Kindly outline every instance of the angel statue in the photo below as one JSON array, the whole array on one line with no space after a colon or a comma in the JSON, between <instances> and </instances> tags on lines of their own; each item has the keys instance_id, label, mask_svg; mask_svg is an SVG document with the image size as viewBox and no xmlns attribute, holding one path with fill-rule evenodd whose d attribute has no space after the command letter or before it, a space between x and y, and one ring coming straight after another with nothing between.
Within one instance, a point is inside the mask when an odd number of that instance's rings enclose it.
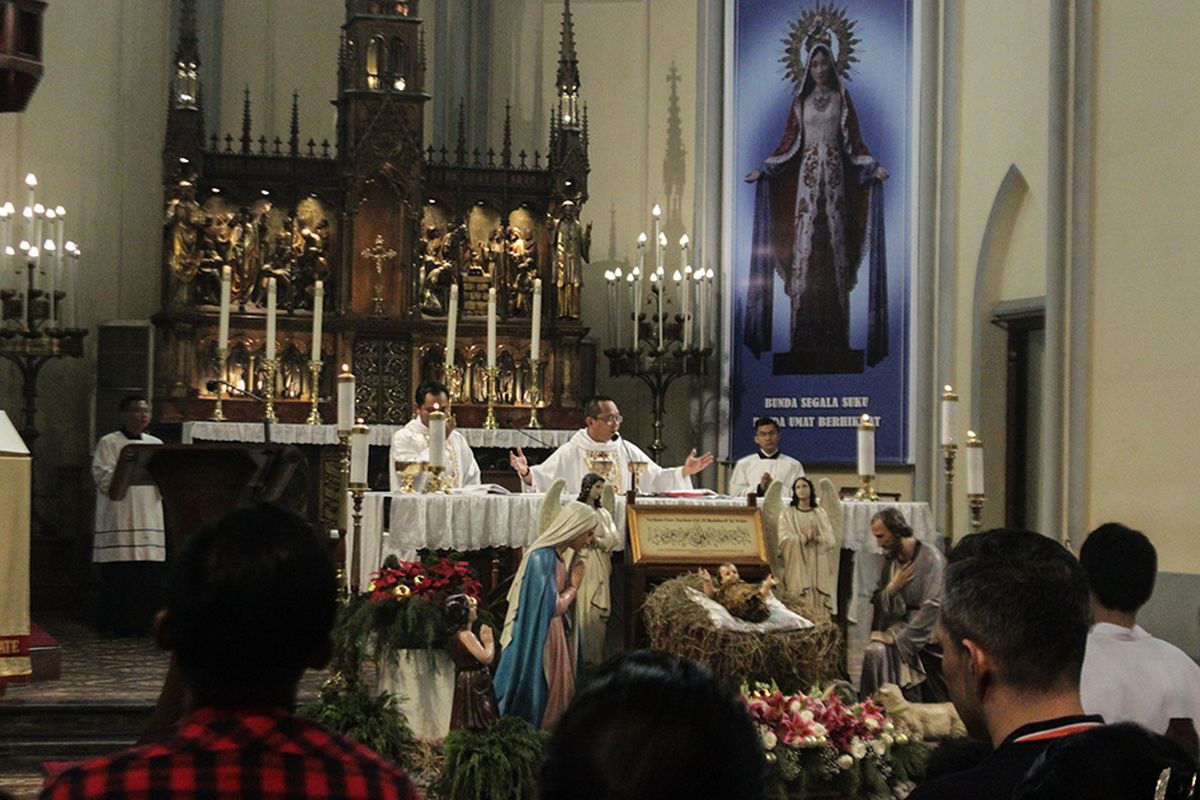
<instances>
[{"instance_id":1,"label":"angel statue","mask_svg":"<svg viewBox=\"0 0 1200 800\"><path fill-rule=\"evenodd\" d=\"M585 576L585 565L580 553L587 547L600 520L595 507L575 500L560 504L564 482L557 480L543 500L539 521L539 535L525 552L508 594L508 609L500 641L503 649L494 681L501 714L519 716L539 728L552 730L573 696L579 653L579 631L571 613Z\"/></svg>"}]
</instances>

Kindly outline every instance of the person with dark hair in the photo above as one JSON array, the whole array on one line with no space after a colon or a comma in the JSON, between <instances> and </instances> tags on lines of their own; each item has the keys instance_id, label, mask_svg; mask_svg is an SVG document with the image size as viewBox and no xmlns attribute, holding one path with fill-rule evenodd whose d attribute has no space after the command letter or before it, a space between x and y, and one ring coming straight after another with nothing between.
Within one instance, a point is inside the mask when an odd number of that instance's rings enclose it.
<instances>
[{"instance_id":1,"label":"person with dark hair","mask_svg":"<svg viewBox=\"0 0 1200 800\"><path fill-rule=\"evenodd\" d=\"M428 380L422 382L414 393L415 415L410 421L393 435L389 451L390 490L396 492L402 488L403 482L396 468L397 462L430 462L431 436L429 426L430 415L436 410L447 411L449 407L449 389L440 382ZM448 416L446 420L446 431L443 478L453 487L477 485L481 482L481 472L470 445L462 434L455 430L454 417Z\"/></svg>"},{"instance_id":2,"label":"person with dark hair","mask_svg":"<svg viewBox=\"0 0 1200 800\"><path fill-rule=\"evenodd\" d=\"M145 432L151 422L151 408L144 394L123 396L118 405L121 419L121 428L104 436L97 442L92 465L92 474L96 487L93 550L93 560L99 567L99 594L97 608L97 627L103 632L119 636L148 635L153 614L158 608L166 554L166 544L162 502L158 487L152 483L130 486L122 500L114 500L108 495L123 447L132 444L162 445L162 440Z\"/></svg>"},{"instance_id":3,"label":"person with dark hair","mask_svg":"<svg viewBox=\"0 0 1200 800\"><path fill-rule=\"evenodd\" d=\"M1057 542L1034 532L1002 529L966 536L949 554L936 637L944 653L944 674L952 700L970 735L990 743L994 750L975 767L921 783L910 796L910 800L937 800L969 797L975 800L1007 799L1034 762L1053 741L1102 725L1102 717L1085 715L1079 697L1079 678L1090 620L1086 579L1077 560Z\"/></svg>"},{"instance_id":4,"label":"person with dark hair","mask_svg":"<svg viewBox=\"0 0 1200 800\"><path fill-rule=\"evenodd\" d=\"M43 793L48 799L216 797L231 798L389 798L415 800L416 794L402 770L373 751L294 715L298 683L306 668L322 669L330 662L338 586L327 543L304 518L279 507L264 504L234 511L190 538L172 566L166 589L166 603L154 622L158 646L172 653L195 704L169 739L91 760L64 771Z\"/></svg>"},{"instance_id":5,"label":"person with dark hair","mask_svg":"<svg viewBox=\"0 0 1200 800\"><path fill-rule=\"evenodd\" d=\"M449 627L447 649L456 669L455 684L449 729L483 730L499 718L498 705L489 669L495 658L496 652L492 628L483 624L477 637L472 628L477 620L478 599L464 594L455 594L446 599L444 609Z\"/></svg>"},{"instance_id":6,"label":"person with dark hair","mask_svg":"<svg viewBox=\"0 0 1200 800\"><path fill-rule=\"evenodd\" d=\"M692 489L691 477L713 463L711 452L698 456L693 448L681 467L666 469L656 464L638 447L620 437L619 430L623 418L614 400L606 396L594 396L584 404L585 426L557 449L542 464L530 465L521 448L509 453L509 464L521 479L523 490L529 492L547 492L555 480L562 479L567 486L578 486L588 472L599 474L620 493L630 488L629 463L640 463L645 466L640 481L640 490L645 493Z\"/></svg>"},{"instance_id":7,"label":"person with dark hair","mask_svg":"<svg viewBox=\"0 0 1200 800\"><path fill-rule=\"evenodd\" d=\"M1152 596L1157 572L1157 553L1151 541L1141 532L1116 523L1107 523L1094 530L1085 540L1078 556L1090 586L1090 600L1094 623L1089 634L1080 685L1082 704L1088 712L1102 715L1108 722L1133 721L1155 732L1182 736L1187 748L1196 753L1196 730L1200 728L1200 666L1176 646L1152 636L1137 624L1137 612Z\"/></svg>"},{"instance_id":8,"label":"person with dark hair","mask_svg":"<svg viewBox=\"0 0 1200 800\"><path fill-rule=\"evenodd\" d=\"M923 686L927 681L929 664L941 658L932 638L941 603L945 557L936 548L918 541L902 513L896 507L887 507L875 514L870 523L871 532L884 554L885 561L878 584L872 595L873 616L869 643L863 655L860 692L863 696L872 695L884 682L898 685L910 700L937 699L932 688ZM927 687L933 694L922 694Z\"/></svg>"},{"instance_id":9,"label":"person with dark hair","mask_svg":"<svg viewBox=\"0 0 1200 800\"><path fill-rule=\"evenodd\" d=\"M577 695L548 744L541 774L540 800L630 800L641 798L704 800L763 800L766 796L765 761L759 736L743 704L702 666L660 652L641 650L626 653L607 663Z\"/></svg>"},{"instance_id":10,"label":"person with dark hair","mask_svg":"<svg viewBox=\"0 0 1200 800\"><path fill-rule=\"evenodd\" d=\"M1118 798L1145 798L1149 800L1186 800L1196 797L1197 767L1195 760L1169 739L1131 723L1103 725L1057 741L1042 753L1018 785L1012 796L1015 800L1110 800Z\"/></svg>"},{"instance_id":11,"label":"person with dark hair","mask_svg":"<svg viewBox=\"0 0 1200 800\"><path fill-rule=\"evenodd\" d=\"M762 417L754 421L754 440L759 450L736 461L729 480L728 495L733 496L743 496L753 492L759 497L763 496L773 480L779 480L786 486L792 486L797 478L805 474L801 462L779 451L780 429L776 420L769 417Z\"/></svg>"},{"instance_id":12,"label":"person with dark hair","mask_svg":"<svg viewBox=\"0 0 1200 800\"><path fill-rule=\"evenodd\" d=\"M780 513L778 540L779 554L782 564L781 593L787 597L802 600L810 611L817 616L827 620L837 613L837 580L840 557L840 543L825 510L821 507L811 480L802 475L793 480L791 503Z\"/></svg>"}]
</instances>

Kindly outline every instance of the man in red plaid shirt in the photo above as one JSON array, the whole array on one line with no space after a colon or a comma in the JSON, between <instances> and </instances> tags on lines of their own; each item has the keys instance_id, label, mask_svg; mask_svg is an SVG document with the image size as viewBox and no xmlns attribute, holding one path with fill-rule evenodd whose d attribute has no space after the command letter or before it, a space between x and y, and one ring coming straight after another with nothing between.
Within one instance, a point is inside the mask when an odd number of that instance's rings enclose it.
<instances>
[{"instance_id":1,"label":"man in red plaid shirt","mask_svg":"<svg viewBox=\"0 0 1200 800\"><path fill-rule=\"evenodd\" d=\"M167 589L167 601L155 624L159 645L173 652L195 706L169 739L92 760L63 772L44 792L46 798L358 798L416 800L417 796L402 769L371 750L294 715L298 682L306 668L324 668L332 656L331 632L336 610L336 575L324 541L303 518L276 507L264 505L237 511L190 539L173 567Z\"/></svg>"}]
</instances>

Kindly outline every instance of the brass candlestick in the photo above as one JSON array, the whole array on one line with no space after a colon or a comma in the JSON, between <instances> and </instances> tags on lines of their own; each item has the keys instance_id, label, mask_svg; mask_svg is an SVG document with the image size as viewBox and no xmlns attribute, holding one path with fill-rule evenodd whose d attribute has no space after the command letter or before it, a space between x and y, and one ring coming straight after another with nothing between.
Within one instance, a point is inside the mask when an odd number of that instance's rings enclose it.
<instances>
[{"instance_id":1,"label":"brass candlestick","mask_svg":"<svg viewBox=\"0 0 1200 800\"><path fill-rule=\"evenodd\" d=\"M953 501L954 465L957 453L957 445L954 443L942 444L942 451L944 460L945 480L944 511L944 535L948 545L954 534L954 514Z\"/></svg>"},{"instance_id":2,"label":"brass candlestick","mask_svg":"<svg viewBox=\"0 0 1200 800\"><path fill-rule=\"evenodd\" d=\"M274 409L275 379L277 364L276 358L263 359L262 365L265 373L264 386L265 407L264 418L268 423L277 423L278 419Z\"/></svg>"},{"instance_id":3,"label":"brass candlestick","mask_svg":"<svg viewBox=\"0 0 1200 800\"><path fill-rule=\"evenodd\" d=\"M640 481L641 477L647 468L646 462L635 462L629 462L629 468L631 475L631 489L634 494L640 494Z\"/></svg>"},{"instance_id":4,"label":"brass candlestick","mask_svg":"<svg viewBox=\"0 0 1200 800\"><path fill-rule=\"evenodd\" d=\"M541 429L542 425L539 420L537 415L538 409L538 403L540 399L540 363L537 361L532 361L530 366L531 376L530 396L531 404L530 418L526 427L533 429Z\"/></svg>"},{"instance_id":5,"label":"brass candlestick","mask_svg":"<svg viewBox=\"0 0 1200 800\"><path fill-rule=\"evenodd\" d=\"M485 429L494 430L499 428L494 412L494 406L496 391L496 384L498 373L498 368L494 366L490 366L486 368L487 378L487 412L485 420L482 427Z\"/></svg>"},{"instance_id":6,"label":"brass candlestick","mask_svg":"<svg viewBox=\"0 0 1200 800\"><path fill-rule=\"evenodd\" d=\"M323 362L319 360L312 360L308 365L311 377L311 409L306 422L310 425L322 425L322 420L319 409L319 381Z\"/></svg>"},{"instance_id":7,"label":"brass candlestick","mask_svg":"<svg viewBox=\"0 0 1200 800\"><path fill-rule=\"evenodd\" d=\"M213 411L209 419L212 421L225 421L225 417L223 413L222 402L223 383L218 382L216 388L216 398ZM227 365L229 353L229 349L227 348L218 348L217 352L219 369L218 372L219 381L226 380Z\"/></svg>"},{"instance_id":8,"label":"brass candlestick","mask_svg":"<svg viewBox=\"0 0 1200 800\"><path fill-rule=\"evenodd\" d=\"M433 466L431 465L427 467L429 474L424 487L424 493L450 493L449 481L442 478L442 474L445 470L445 466Z\"/></svg>"},{"instance_id":9,"label":"brass candlestick","mask_svg":"<svg viewBox=\"0 0 1200 800\"><path fill-rule=\"evenodd\" d=\"M411 461L402 461L398 460L394 462L394 468L401 478L402 482L400 492L406 494L412 494L416 491L413 486L414 479L420 468L419 462Z\"/></svg>"},{"instance_id":10,"label":"brass candlestick","mask_svg":"<svg viewBox=\"0 0 1200 800\"><path fill-rule=\"evenodd\" d=\"M856 492L854 496L854 500L879 501L879 496L875 488L875 475L860 475L861 486Z\"/></svg>"},{"instance_id":11,"label":"brass candlestick","mask_svg":"<svg viewBox=\"0 0 1200 800\"><path fill-rule=\"evenodd\" d=\"M443 364L443 379L449 391L446 412L450 414L450 409L456 396L458 396L461 390L461 373L455 364Z\"/></svg>"},{"instance_id":12,"label":"brass candlestick","mask_svg":"<svg viewBox=\"0 0 1200 800\"><path fill-rule=\"evenodd\" d=\"M971 514L971 528L973 532L979 532L982 527L981 513L986 499L986 494L968 494L968 498Z\"/></svg>"},{"instance_id":13,"label":"brass candlestick","mask_svg":"<svg viewBox=\"0 0 1200 800\"><path fill-rule=\"evenodd\" d=\"M360 565L362 545L361 541L362 535L362 506L367 484L350 484L350 490L353 506L353 540L350 569L351 581L351 593L356 595L359 591L361 565Z\"/></svg>"},{"instance_id":14,"label":"brass candlestick","mask_svg":"<svg viewBox=\"0 0 1200 800\"><path fill-rule=\"evenodd\" d=\"M350 484L350 430L337 430L339 442L339 527L344 531L348 530L350 518L347 496Z\"/></svg>"}]
</instances>

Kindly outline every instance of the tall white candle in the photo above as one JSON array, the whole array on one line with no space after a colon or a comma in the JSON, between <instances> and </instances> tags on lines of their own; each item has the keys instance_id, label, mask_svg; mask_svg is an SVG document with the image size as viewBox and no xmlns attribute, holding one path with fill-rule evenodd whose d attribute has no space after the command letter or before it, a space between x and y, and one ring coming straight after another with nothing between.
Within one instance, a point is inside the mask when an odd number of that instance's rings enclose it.
<instances>
[{"instance_id":1,"label":"tall white candle","mask_svg":"<svg viewBox=\"0 0 1200 800\"><path fill-rule=\"evenodd\" d=\"M655 262L656 272L662 265L662 252L658 249L658 245L660 238L660 226L661 208L657 203L652 207L652 212L654 231L654 240L656 248L656 258Z\"/></svg>"},{"instance_id":2,"label":"tall white candle","mask_svg":"<svg viewBox=\"0 0 1200 800\"><path fill-rule=\"evenodd\" d=\"M369 429L364 423L362 419L358 419L351 431L350 443L351 447L351 458L350 485L360 487L367 485L369 459Z\"/></svg>"},{"instance_id":3,"label":"tall white candle","mask_svg":"<svg viewBox=\"0 0 1200 800\"><path fill-rule=\"evenodd\" d=\"M317 280L314 284L314 297L311 352L311 361L321 361L321 348L323 329L323 312L324 296L323 281Z\"/></svg>"},{"instance_id":4,"label":"tall white candle","mask_svg":"<svg viewBox=\"0 0 1200 800\"><path fill-rule=\"evenodd\" d=\"M489 288L488 293L487 322L487 365L489 369L496 367L496 324L497 316L496 293L495 288Z\"/></svg>"},{"instance_id":5,"label":"tall white candle","mask_svg":"<svg viewBox=\"0 0 1200 800\"><path fill-rule=\"evenodd\" d=\"M448 368L455 365L455 354L459 291L458 284L453 283L450 290L444 363Z\"/></svg>"},{"instance_id":6,"label":"tall white candle","mask_svg":"<svg viewBox=\"0 0 1200 800\"><path fill-rule=\"evenodd\" d=\"M540 278L534 281L532 312L532 329L530 351L531 361L535 363L539 361L540 357L541 318L542 312L542 282Z\"/></svg>"},{"instance_id":7,"label":"tall white candle","mask_svg":"<svg viewBox=\"0 0 1200 800\"><path fill-rule=\"evenodd\" d=\"M33 263L34 267L31 282L31 286L35 289L40 289L41 285L41 280L40 276L41 270L41 257L40 248L33 246L28 251L28 260Z\"/></svg>"},{"instance_id":8,"label":"tall white candle","mask_svg":"<svg viewBox=\"0 0 1200 800\"><path fill-rule=\"evenodd\" d=\"M12 235L12 208L11 203L5 203L0 209L0 288L5 288L12 279L11 273L11 259L9 255Z\"/></svg>"},{"instance_id":9,"label":"tall white candle","mask_svg":"<svg viewBox=\"0 0 1200 800\"><path fill-rule=\"evenodd\" d=\"M34 245L39 245L43 240L43 223L45 215L45 209L40 203L33 206L33 237L31 241Z\"/></svg>"},{"instance_id":10,"label":"tall white candle","mask_svg":"<svg viewBox=\"0 0 1200 800\"><path fill-rule=\"evenodd\" d=\"M957 425L958 397L951 385L946 384L944 390L941 401L941 445L950 445L955 443L955 433Z\"/></svg>"},{"instance_id":11,"label":"tall white candle","mask_svg":"<svg viewBox=\"0 0 1200 800\"><path fill-rule=\"evenodd\" d=\"M698 334L698 345L699 349L703 350L706 344L706 278L707 272L705 268L701 268L696 274L697 290L697 317L696 322Z\"/></svg>"},{"instance_id":12,"label":"tall white candle","mask_svg":"<svg viewBox=\"0 0 1200 800\"><path fill-rule=\"evenodd\" d=\"M622 308L622 296L624 290L622 284L624 277L623 273L619 265L613 273L614 279L613 285L614 289L613 294L615 298L615 311L612 330L613 330L612 343L613 348L619 347L619 339L621 335L620 329Z\"/></svg>"},{"instance_id":13,"label":"tall white candle","mask_svg":"<svg viewBox=\"0 0 1200 800\"><path fill-rule=\"evenodd\" d=\"M967 476L967 494L984 495L984 457L983 444L974 431L968 431L968 438L966 444Z\"/></svg>"},{"instance_id":14,"label":"tall white candle","mask_svg":"<svg viewBox=\"0 0 1200 800\"><path fill-rule=\"evenodd\" d=\"M658 265L656 270L661 278L665 273L665 252L667 245L667 238L665 232L659 234L657 249L657 263Z\"/></svg>"},{"instance_id":15,"label":"tall white candle","mask_svg":"<svg viewBox=\"0 0 1200 800\"><path fill-rule=\"evenodd\" d=\"M229 344L229 336L231 293L231 269L230 265L223 265L222 270L220 292L218 348L227 351Z\"/></svg>"},{"instance_id":16,"label":"tall white candle","mask_svg":"<svg viewBox=\"0 0 1200 800\"><path fill-rule=\"evenodd\" d=\"M37 185L37 181L36 176L32 173L28 173L25 178L25 184L27 188L27 198L26 211L23 215L26 221L26 239L33 241L35 240L34 234L33 221L34 208L36 204L35 197L35 189Z\"/></svg>"},{"instance_id":17,"label":"tall white candle","mask_svg":"<svg viewBox=\"0 0 1200 800\"><path fill-rule=\"evenodd\" d=\"M857 430L857 468L860 476L875 476L875 428L868 414L863 414Z\"/></svg>"},{"instance_id":18,"label":"tall white candle","mask_svg":"<svg viewBox=\"0 0 1200 800\"><path fill-rule=\"evenodd\" d=\"M71 257L69 268L69 279L68 294L70 314L70 327L78 328L78 307L77 280L81 255L81 251L75 243L68 240L67 244Z\"/></svg>"},{"instance_id":19,"label":"tall white candle","mask_svg":"<svg viewBox=\"0 0 1200 800\"><path fill-rule=\"evenodd\" d=\"M19 275L15 270L14 265L15 251L11 245L6 247L0 252L3 256L0 262L3 266L5 274L4 284L9 281L10 274L14 281L14 289L19 294L21 290Z\"/></svg>"},{"instance_id":20,"label":"tall white candle","mask_svg":"<svg viewBox=\"0 0 1200 800\"><path fill-rule=\"evenodd\" d=\"M268 288L266 330L266 349L265 358L274 360L276 356L276 323L277 284L275 278L268 278Z\"/></svg>"},{"instance_id":21,"label":"tall white candle","mask_svg":"<svg viewBox=\"0 0 1200 800\"><path fill-rule=\"evenodd\" d=\"M657 318L658 348L661 352L664 348L664 340L663 297L665 288L659 281L659 276L657 272L651 274L652 291L656 293L657 307Z\"/></svg>"},{"instance_id":22,"label":"tall white candle","mask_svg":"<svg viewBox=\"0 0 1200 800\"><path fill-rule=\"evenodd\" d=\"M446 416L436 404L434 410L430 415L429 426L430 441L429 462L431 467L445 467L446 433Z\"/></svg>"},{"instance_id":23,"label":"tall white candle","mask_svg":"<svg viewBox=\"0 0 1200 800\"><path fill-rule=\"evenodd\" d=\"M691 297L694 284L691 265L685 265L683 272L682 301L682 307L681 311L683 319L683 345L684 349L688 349L691 344L691 333L692 325L690 313L691 307Z\"/></svg>"},{"instance_id":24,"label":"tall white candle","mask_svg":"<svg viewBox=\"0 0 1200 800\"><path fill-rule=\"evenodd\" d=\"M46 275L46 283L49 302L49 315L46 323L48 327L54 327L56 318L56 274L55 265L57 261L57 253L54 241L47 238L43 244L43 258Z\"/></svg>"},{"instance_id":25,"label":"tall white candle","mask_svg":"<svg viewBox=\"0 0 1200 800\"><path fill-rule=\"evenodd\" d=\"M632 350L637 351L639 344L639 335L640 289L641 285L640 280L636 280L634 274L630 273L627 277L630 294L630 302L632 313Z\"/></svg>"},{"instance_id":26,"label":"tall white candle","mask_svg":"<svg viewBox=\"0 0 1200 800\"><path fill-rule=\"evenodd\" d=\"M66 292L64 269L64 259L67 257L64 248L65 209L61 206L54 208L55 217L54 234L55 247L54 264L55 277L54 284L57 289ZM55 318L61 327L65 327L66 322L62 312L62 306L56 303L58 310Z\"/></svg>"},{"instance_id":27,"label":"tall white candle","mask_svg":"<svg viewBox=\"0 0 1200 800\"><path fill-rule=\"evenodd\" d=\"M337 405L337 427L339 432L348 432L353 428L355 417L355 376L350 372L348 364L343 364L341 372L338 376Z\"/></svg>"}]
</instances>

